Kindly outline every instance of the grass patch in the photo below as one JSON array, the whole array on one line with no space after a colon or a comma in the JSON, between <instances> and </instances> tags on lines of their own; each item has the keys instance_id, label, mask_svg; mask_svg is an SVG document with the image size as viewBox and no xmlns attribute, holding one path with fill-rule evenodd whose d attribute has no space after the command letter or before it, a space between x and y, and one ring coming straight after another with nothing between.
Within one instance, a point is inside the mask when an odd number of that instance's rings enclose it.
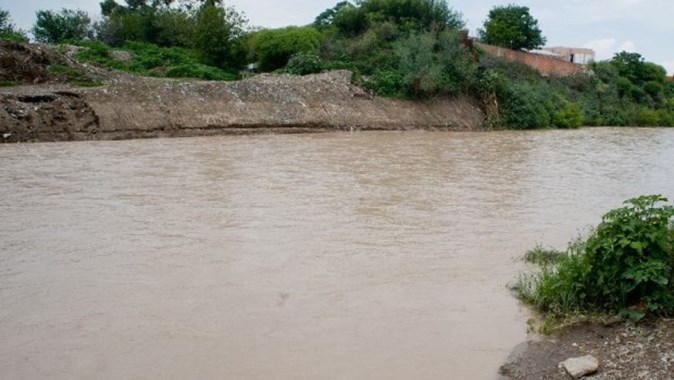
<instances>
[{"instance_id":1,"label":"grass patch","mask_svg":"<svg viewBox=\"0 0 674 380\"><path fill-rule=\"evenodd\" d=\"M76 80L71 83L74 85L80 87L98 87L103 86L103 82L99 80Z\"/></svg>"},{"instance_id":2,"label":"grass patch","mask_svg":"<svg viewBox=\"0 0 674 380\"><path fill-rule=\"evenodd\" d=\"M0 80L0 87L10 87L17 86L23 84L21 81L13 80Z\"/></svg>"},{"instance_id":3,"label":"grass patch","mask_svg":"<svg viewBox=\"0 0 674 380\"><path fill-rule=\"evenodd\" d=\"M48 72L55 74L61 74L67 77L72 80L76 80L82 78L82 73L79 71L69 66L64 65L60 64L52 64L48 66Z\"/></svg>"},{"instance_id":4,"label":"grass patch","mask_svg":"<svg viewBox=\"0 0 674 380\"><path fill-rule=\"evenodd\" d=\"M229 81L238 79L237 74L201 63L196 52L186 49L174 47L164 48L148 43L134 42L128 42L121 47L122 51L130 52L132 59L128 61L113 58L111 47L97 41L80 44L84 49L76 55L78 60L94 64L108 68L127 72L143 76L174 78L193 78L205 80L218 80Z\"/></svg>"},{"instance_id":5,"label":"grass patch","mask_svg":"<svg viewBox=\"0 0 674 380\"><path fill-rule=\"evenodd\" d=\"M561 251L551 248L544 248L539 242L535 247L527 251L523 257L525 261L534 264L542 265L553 264L559 262L566 254L566 252Z\"/></svg>"}]
</instances>

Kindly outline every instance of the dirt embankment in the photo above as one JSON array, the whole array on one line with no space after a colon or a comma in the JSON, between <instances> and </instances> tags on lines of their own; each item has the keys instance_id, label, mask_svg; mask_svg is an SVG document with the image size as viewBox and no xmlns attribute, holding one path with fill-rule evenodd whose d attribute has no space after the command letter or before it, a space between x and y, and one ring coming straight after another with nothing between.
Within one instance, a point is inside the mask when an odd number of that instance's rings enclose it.
<instances>
[{"instance_id":1,"label":"dirt embankment","mask_svg":"<svg viewBox=\"0 0 674 380\"><path fill-rule=\"evenodd\" d=\"M337 71L303 77L287 75L262 75L236 82L213 82L144 78L118 73L105 73L70 60L47 46L18 44L2 42L0 46L0 58L3 64L0 80L19 80L34 85L0 88L0 132L3 142L82 140L93 139L112 139L229 134L318 132L340 130L395 130L416 129L439 130L474 130L480 128L484 117L480 108L472 100L462 98L409 101L378 98L351 84L349 71ZM88 76L103 79L104 86L95 88L77 88L64 83L63 78L48 68L55 63L74 67Z\"/></svg>"}]
</instances>

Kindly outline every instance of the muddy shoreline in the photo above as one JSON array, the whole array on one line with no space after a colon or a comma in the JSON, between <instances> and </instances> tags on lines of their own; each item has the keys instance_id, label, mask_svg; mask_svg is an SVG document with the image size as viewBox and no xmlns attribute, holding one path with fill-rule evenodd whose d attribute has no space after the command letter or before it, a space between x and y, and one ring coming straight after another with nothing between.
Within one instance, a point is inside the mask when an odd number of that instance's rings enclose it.
<instances>
[{"instance_id":1,"label":"muddy shoreline","mask_svg":"<svg viewBox=\"0 0 674 380\"><path fill-rule=\"evenodd\" d=\"M501 367L499 373L503 379L521 380L528 379L553 379L565 380L571 378L559 364L569 358L591 355L599 360L599 370L585 379L627 379L670 380L674 378L674 320L665 319L635 325L631 322L617 321L610 325L592 324L578 325L558 335L543 336L528 342L523 343L514 349L506 364Z\"/></svg>"}]
</instances>

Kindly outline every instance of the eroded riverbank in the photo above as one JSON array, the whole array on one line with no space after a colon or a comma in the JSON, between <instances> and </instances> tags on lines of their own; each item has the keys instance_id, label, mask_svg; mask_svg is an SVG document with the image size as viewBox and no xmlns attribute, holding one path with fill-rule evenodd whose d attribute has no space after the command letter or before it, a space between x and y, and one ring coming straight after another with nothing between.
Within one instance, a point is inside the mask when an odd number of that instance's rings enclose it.
<instances>
[{"instance_id":1,"label":"eroded riverbank","mask_svg":"<svg viewBox=\"0 0 674 380\"><path fill-rule=\"evenodd\" d=\"M347 71L335 71L326 73L301 77L288 75L262 75L236 82L211 82L146 78L117 74L107 79L101 88L75 88L65 84L25 86L10 88L0 88L0 134L3 142L29 142L85 140L113 140L158 137L173 137L275 133L302 133L336 131L381 130L408 130L463 131L480 129L484 115L475 102L466 98L442 98L424 101L395 100L375 97L350 82L351 73Z\"/></svg>"}]
</instances>

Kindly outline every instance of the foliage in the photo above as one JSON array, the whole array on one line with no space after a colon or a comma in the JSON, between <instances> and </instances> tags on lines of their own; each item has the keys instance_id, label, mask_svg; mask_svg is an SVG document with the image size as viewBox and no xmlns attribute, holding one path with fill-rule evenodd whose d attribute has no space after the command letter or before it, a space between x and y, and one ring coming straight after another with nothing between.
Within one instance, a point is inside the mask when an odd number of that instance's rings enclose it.
<instances>
[{"instance_id":1,"label":"foliage","mask_svg":"<svg viewBox=\"0 0 674 380\"><path fill-rule=\"evenodd\" d=\"M484 28L478 32L485 43L500 46L514 50L531 49L536 49L541 47L546 44L546 39L539 28L537 20L532 17L529 12L529 8L524 6L510 5L506 6L496 6L490 11L487 19L484 23Z\"/></svg>"},{"instance_id":2,"label":"foliage","mask_svg":"<svg viewBox=\"0 0 674 380\"><path fill-rule=\"evenodd\" d=\"M328 26L334 24L335 16L339 11L342 8L351 4L347 1L340 1L333 7L327 9L317 16L312 26L319 28L319 27Z\"/></svg>"},{"instance_id":3,"label":"foliage","mask_svg":"<svg viewBox=\"0 0 674 380\"><path fill-rule=\"evenodd\" d=\"M22 83L21 81L9 80L0 80L0 87L11 87L21 85Z\"/></svg>"},{"instance_id":4,"label":"foliage","mask_svg":"<svg viewBox=\"0 0 674 380\"><path fill-rule=\"evenodd\" d=\"M134 58L129 62L114 59L111 55L112 48L98 41L81 44L85 48L76 56L79 60L93 63L110 68L134 73L142 75L177 78L195 78L209 80L234 80L238 77L231 72L214 67L201 64L197 54L189 50L180 48L164 48L151 44L139 42L128 42L121 49L130 52Z\"/></svg>"},{"instance_id":5,"label":"foliage","mask_svg":"<svg viewBox=\"0 0 674 380\"><path fill-rule=\"evenodd\" d=\"M333 23L343 35L354 36L363 32L374 24L389 22L399 26L403 30L410 32L418 32L434 30L457 29L462 28L465 24L461 14L448 7L446 1L442 0L361 0L356 5L346 4L333 8L329 14Z\"/></svg>"},{"instance_id":6,"label":"foliage","mask_svg":"<svg viewBox=\"0 0 674 380\"><path fill-rule=\"evenodd\" d=\"M562 100L560 106L552 113L552 124L559 128L579 128L583 123L584 119L584 115L579 106L576 102Z\"/></svg>"},{"instance_id":7,"label":"foliage","mask_svg":"<svg viewBox=\"0 0 674 380\"><path fill-rule=\"evenodd\" d=\"M527 251L524 256L524 260L527 262L540 265L545 265L558 263L561 260L566 256L566 253L552 248L544 248L539 242L534 248Z\"/></svg>"},{"instance_id":8,"label":"foliage","mask_svg":"<svg viewBox=\"0 0 674 380\"><path fill-rule=\"evenodd\" d=\"M291 74L298 75L304 75L316 73L320 73L323 69L324 65L319 55L310 52L306 53L303 52L292 56L286 66L285 71Z\"/></svg>"},{"instance_id":9,"label":"foliage","mask_svg":"<svg viewBox=\"0 0 674 380\"><path fill-rule=\"evenodd\" d=\"M16 42L28 42L28 39L25 33L19 29L12 23L10 15L8 11L0 9L0 39L8 40Z\"/></svg>"},{"instance_id":10,"label":"foliage","mask_svg":"<svg viewBox=\"0 0 674 380\"><path fill-rule=\"evenodd\" d=\"M421 34L413 33L408 37L394 43L394 50L398 63L398 70L402 78L401 87L409 97L425 97L436 94L455 94L460 93L468 87L467 81L474 76L472 63L469 54L461 44L456 34L448 30L439 34L428 32Z\"/></svg>"},{"instance_id":11,"label":"foliage","mask_svg":"<svg viewBox=\"0 0 674 380\"><path fill-rule=\"evenodd\" d=\"M199 1L194 0L180 2L180 7L171 7L172 0L149 2L142 0L127 1L127 6L120 5L113 0L105 0L100 4L104 19L96 25L97 37L107 44L118 47L129 41L144 42L166 47L177 47L193 49L198 53L201 63L219 67L237 69L242 65L245 54L241 43L248 20L233 8L223 6L220 1Z\"/></svg>"},{"instance_id":12,"label":"foliage","mask_svg":"<svg viewBox=\"0 0 674 380\"><path fill-rule=\"evenodd\" d=\"M85 12L80 10L72 10L64 8L59 12L44 10L36 11L37 20L32 30L34 36L37 41L47 43L58 43L66 41L79 41L89 39L93 37L93 28L91 24L91 20Z\"/></svg>"},{"instance_id":13,"label":"foliage","mask_svg":"<svg viewBox=\"0 0 674 380\"><path fill-rule=\"evenodd\" d=\"M258 32L253 36L253 41L252 52L259 62L261 71L272 71L286 66L289 60L293 55L301 53L317 53L319 49L321 37L320 33L313 27L309 26L305 27L289 27L278 29L265 29Z\"/></svg>"},{"instance_id":14,"label":"foliage","mask_svg":"<svg viewBox=\"0 0 674 380\"><path fill-rule=\"evenodd\" d=\"M501 111L504 124L509 127L515 129L528 129L545 128L551 126L551 121L550 108L552 108L552 96L547 87L525 82L519 83L512 83L507 89L503 98Z\"/></svg>"},{"instance_id":15,"label":"foliage","mask_svg":"<svg viewBox=\"0 0 674 380\"><path fill-rule=\"evenodd\" d=\"M596 312L618 313L638 320L646 315L663 316L674 316L674 207L662 204L668 200L660 195L648 195L627 200L622 207L610 211L603 216L602 221L585 241L580 240L570 245L565 256L555 263L544 264L539 272L521 276L520 281L520 296L542 310L557 315L562 315L578 312Z\"/></svg>"},{"instance_id":16,"label":"foliage","mask_svg":"<svg viewBox=\"0 0 674 380\"><path fill-rule=\"evenodd\" d=\"M224 9L216 6L213 3L207 2L199 9L196 16L195 35L194 40L196 48L202 52L204 62L213 65L220 65L230 58L229 43L230 39L228 26L226 22Z\"/></svg>"}]
</instances>

